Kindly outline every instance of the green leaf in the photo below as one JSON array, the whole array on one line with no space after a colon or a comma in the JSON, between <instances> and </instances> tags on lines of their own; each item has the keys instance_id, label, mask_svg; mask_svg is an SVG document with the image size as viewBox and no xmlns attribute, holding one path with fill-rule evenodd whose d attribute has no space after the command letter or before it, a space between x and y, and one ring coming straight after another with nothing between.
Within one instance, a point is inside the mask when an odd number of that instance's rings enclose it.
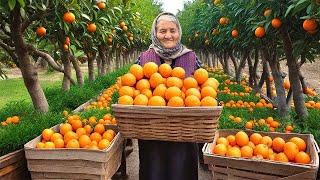
<instances>
[{"instance_id":1,"label":"green leaf","mask_svg":"<svg viewBox=\"0 0 320 180\"><path fill-rule=\"evenodd\" d=\"M285 17L289 16L288 15L292 10L295 6L293 4L289 6L285 14Z\"/></svg>"},{"instance_id":2,"label":"green leaf","mask_svg":"<svg viewBox=\"0 0 320 180\"><path fill-rule=\"evenodd\" d=\"M24 8L20 8L20 13L22 18L25 19L26 19L26 14Z\"/></svg>"},{"instance_id":3,"label":"green leaf","mask_svg":"<svg viewBox=\"0 0 320 180\"><path fill-rule=\"evenodd\" d=\"M102 20L106 22L106 23L110 23L110 21L105 17L100 17L99 20Z\"/></svg>"},{"instance_id":4,"label":"green leaf","mask_svg":"<svg viewBox=\"0 0 320 180\"><path fill-rule=\"evenodd\" d=\"M13 10L16 4L16 0L9 0L8 3L10 10Z\"/></svg>"},{"instance_id":5,"label":"green leaf","mask_svg":"<svg viewBox=\"0 0 320 180\"><path fill-rule=\"evenodd\" d=\"M91 18L86 14L81 13L81 16L89 21L91 21Z\"/></svg>"},{"instance_id":6,"label":"green leaf","mask_svg":"<svg viewBox=\"0 0 320 180\"><path fill-rule=\"evenodd\" d=\"M18 1L20 5L20 7L24 8L25 6L25 1L23 0L18 0Z\"/></svg>"}]
</instances>

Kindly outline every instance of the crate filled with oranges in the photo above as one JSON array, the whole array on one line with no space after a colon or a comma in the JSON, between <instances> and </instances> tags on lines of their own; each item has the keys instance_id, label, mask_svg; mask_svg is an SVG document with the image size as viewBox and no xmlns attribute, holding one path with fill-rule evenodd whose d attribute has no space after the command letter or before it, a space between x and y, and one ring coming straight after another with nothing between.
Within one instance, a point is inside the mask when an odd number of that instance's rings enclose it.
<instances>
[{"instance_id":1,"label":"crate filled with oranges","mask_svg":"<svg viewBox=\"0 0 320 180\"><path fill-rule=\"evenodd\" d=\"M24 148L29 170L33 179L79 179L81 176L81 179L109 179L115 174L121 163L121 156L123 145L123 138L116 128L108 129L106 125L99 123L93 127L89 125L82 126L80 120L76 119L72 122L66 122L55 126L49 129L43 130L42 134L34 139L25 144Z\"/></svg>"},{"instance_id":2,"label":"crate filled with oranges","mask_svg":"<svg viewBox=\"0 0 320 180\"><path fill-rule=\"evenodd\" d=\"M209 169L211 169L214 179L296 179L316 179L319 165L319 159L318 155L319 149L313 135L309 134L282 133L272 132L246 131L234 130L217 130L213 143L206 143L203 148L204 159L205 163L209 165Z\"/></svg>"},{"instance_id":3,"label":"crate filled with oranges","mask_svg":"<svg viewBox=\"0 0 320 180\"><path fill-rule=\"evenodd\" d=\"M153 62L149 62L142 66L135 64L131 66L129 72L121 77L121 86L119 89L119 95L118 104L113 104L112 108L119 125L120 130L124 137L151 140L175 141L182 142L210 142L213 140L219 117L221 113L222 107L218 105L216 98L219 83L215 78L210 78L207 71L201 68L196 70L192 76L187 77L185 70L180 67L171 68L169 64L162 64L159 66Z\"/></svg>"}]
</instances>

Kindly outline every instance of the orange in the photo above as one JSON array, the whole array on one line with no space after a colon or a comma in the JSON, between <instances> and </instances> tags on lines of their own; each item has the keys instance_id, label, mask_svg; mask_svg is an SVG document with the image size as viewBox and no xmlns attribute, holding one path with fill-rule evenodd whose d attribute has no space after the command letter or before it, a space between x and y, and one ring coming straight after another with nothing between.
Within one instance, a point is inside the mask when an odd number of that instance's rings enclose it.
<instances>
[{"instance_id":1,"label":"orange","mask_svg":"<svg viewBox=\"0 0 320 180\"><path fill-rule=\"evenodd\" d=\"M133 97L134 97L134 89L132 87L128 86L122 86L119 90L119 96L122 96L127 95Z\"/></svg>"},{"instance_id":2,"label":"orange","mask_svg":"<svg viewBox=\"0 0 320 180\"><path fill-rule=\"evenodd\" d=\"M44 141L48 141L52 138L51 137L54 133L55 132L51 129L44 129L42 132L42 139L46 140Z\"/></svg>"},{"instance_id":3,"label":"orange","mask_svg":"<svg viewBox=\"0 0 320 180\"><path fill-rule=\"evenodd\" d=\"M172 70L171 66L168 64L165 63L160 65L158 70L162 77L167 78L171 76Z\"/></svg>"},{"instance_id":4,"label":"orange","mask_svg":"<svg viewBox=\"0 0 320 180\"><path fill-rule=\"evenodd\" d=\"M273 28L277 29L281 27L282 23L282 21L278 18L274 18L273 20L272 18L271 24Z\"/></svg>"},{"instance_id":5,"label":"orange","mask_svg":"<svg viewBox=\"0 0 320 180\"><path fill-rule=\"evenodd\" d=\"M108 131L107 129L105 133L109 133L110 134L114 137L116 136L115 130L114 132L112 129L108 129Z\"/></svg>"},{"instance_id":6,"label":"orange","mask_svg":"<svg viewBox=\"0 0 320 180\"><path fill-rule=\"evenodd\" d=\"M153 96L160 96L164 98L165 97L165 93L167 89L165 85L163 84L161 84L157 86L153 91Z\"/></svg>"},{"instance_id":7,"label":"orange","mask_svg":"<svg viewBox=\"0 0 320 180\"><path fill-rule=\"evenodd\" d=\"M148 104L148 106L166 106L166 101L160 96L153 96L149 99Z\"/></svg>"},{"instance_id":8,"label":"orange","mask_svg":"<svg viewBox=\"0 0 320 180\"><path fill-rule=\"evenodd\" d=\"M201 99L201 95L200 91L196 88L192 88L188 89L185 93L186 97L187 96L193 95L199 98L200 99Z\"/></svg>"},{"instance_id":9,"label":"orange","mask_svg":"<svg viewBox=\"0 0 320 180\"><path fill-rule=\"evenodd\" d=\"M249 141L248 146L249 146L254 149L255 148L255 144L251 141Z\"/></svg>"},{"instance_id":10,"label":"orange","mask_svg":"<svg viewBox=\"0 0 320 180\"><path fill-rule=\"evenodd\" d=\"M311 162L311 158L310 157L306 152L300 151L300 152L296 154L295 158L295 162L297 163L308 164Z\"/></svg>"},{"instance_id":11,"label":"orange","mask_svg":"<svg viewBox=\"0 0 320 180\"><path fill-rule=\"evenodd\" d=\"M220 156L225 156L227 152L227 146L224 144L218 144L216 145L215 145L212 152L214 153L212 154L222 155Z\"/></svg>"},{"instance_id":12,"label":"orange","mask_svg":"<svg viewBox=\"0 0 320 180\"><path fill-rule=\"evenodd\" d=\"M197 88L198 86L198 82L192 77L188 77L183 80L183 85L187 91L189 88Z\"/></svg>"},{"instance_id":13,"label":"orange","mask_svg":"<svg viewBox=\"0 0 320 180\"><path fill-rule=\"evenodd\" d=\"M268 8L266 10L265 8L264 15L266 17L267 17L271 14L272 10Z\"/></svg>"},{"instance_id":14,"label":"orange","mask_svg":"<svg viewBox=\"0 0 320 180\"><path fill-rule=\"evenodd\" d=\"M183 86L183 82L180 78L176 77L168 77L166 81L166 85L167 87L171 87L175 86L181 89Z\"/></svg>"},{"instance_id":15,"label":"orange","mask_svg":"<svg viewBox=\"0 0 320 180\"><path fill-rule=\"evenodd\" d=\"M41 26L37 28L36 31L37 35L40 37L42 37L46 35L46 29L42 26Z\"/></svg>"},{"instance_id":16,"label":"orange","mask_svg":"<svg viewBox=\"0 0 320 180\"><path fill-rule=\"evenodd\" d=\"M103 135L103 139L107 139L110 143L112 141L114 137L113 133L109 132L106 131Z\"/></svg>"},{"instance_id":17,"label":"orange","mask_svg":"<svg viewBox=\"0 0 320 180\"><path fill-rule=\"evenodd\" d=\"M274 128L278 128L280 124L278 123L280 122L274 121L272 122L271 122L270 126Z\"/></svg>"},{"instance_id":18,"label":"orange","mask_svg":"<svg viewBox=\"0 0 320 180\"><path fill-rule=\"evenodd\" d=\"M66 148L80 148L80 146L78 141L79 140L73 139L71 140L67 143Z\"/></svg>"},{"instance_id":19,"label":"orange","mask_svg":"<svg viewBox=\"0 0 320 180\"><path fill-rule=\"evenodd\" d=\"M314 31L316 30L318 25L317 24L316 20L314 19L306 19L305 21L304 19L303 25L303 29L307 31Z\"/></svg>"},{"instance_id":20,"label":"orange","mask_svg":"<svg viewBox=\"0 0 320 180\"><path fill-rule=\"evenodd\" d=\"M234 30L232 30L231 34L233 38L239 37L238 36L238 32L235 28Z\"/></svg>"},{"instance_id":21,"label":"orange","mask_svg":"<svg viewBox=\"0 0 320 180\"><path fill-rule=\"evenodd\" d=\"M72 125L72 129L75 131L79 128L83 127L82 126L82 124L81 120L74 120L71 125Z\"/></svg>"},{"instance_id":22,"label":"orange","mask_svg":"<svg viewBox=\"0 0 320 180\"><path fill-rule=\"evenodd\" d=\"M301 151L305 151L307 146L306 147L306 143L302 138L296 137L294 137L289 140L289 141L295 143L298 147L300 152Z\"/></svg>"},{"instance_id":23,"label":"orange","mask_svg":"<svg viewBox=\"0 0 320 180\"><path fill-rule=\"evenodd\" d=\"M136 81L137 81L135 76L133 74L129 73L126 74L121 77L121 82L122 86L128 86L133 87L135 85Z\"/></svg>"},{"instance_id":24,"label":"orange","mask_svg":"<svg viewBox=\"0 0 320 180\"><path fill-rule=\"evenodd\" d=\"M92 33L96 31L96 25L93 23L91 23L87 25L87 29L89 33Z\"/></svg>"},{"instance_id":25,"label":"orange","mask_svg":"<svg viewBox=\"0 0 320 180\"><path fill-rule=\"evenodd\" d=\"M253 127L253 123L251 121L247 121L249 122L246 122L245 127L247 129L252 129Z\"/></svg>"},{"instance_id":26,"label":"orange","mask_svg":"<svg viewBox=\"0 0 320 180\"><path fill-rule=\"evenodd\" d=\"M105 128L103 124L97 124L94 128L94 132L96 132L102 135L105 131Z\"/></svg>"},{"instance_id":27,"label":"orange","mask_svg":"<svg viewBox=\"0 0 320 180\"><path fill-rule=\"evenodd\" d=\"M131 96L125 95L120 97L119 96L118 102L119 104L126 105L133 105L133 98Z\"/></svg>"},{"instance_id":28,"label":"orange","mask_svg":"<svg viewBox=\"0 0 320 180\"><path fill-rule=\"evenodd\" d=\"M59 139L54 140L53 142L55 146L55 148L64 148L65 145L64 140L59 138Z\"/></svg>"},{"instance_id":29,"label":"orange","mask_svg":"<svg viewBox=\"0 0 320 180\"><path fill-rule=\"evenodd\" d=\"M206 82L208 80L208 76L209 76L207 71L205 69L201 68L197 69L194 73L194 78L197 80L198 84L202 84Z\"/></svg>"},{"instance_id":30,"label":"orange","mask_svg":"<svg viewBox=\"0 0 320 180\"><path fill-rule=\"evenodd\" d=\"M179 67L175 67L172 71L171 73L171 77L177 77L181 79L184 79L185 77L185 70L183 68Z\"/></svg>"},{"instance_id":31,"label":"orange","mask_svg":"<svg viewBox=\"0 0 320 180\"><path fill-rule=\"evenodd\" d=\"M177 96L181 97L181 90L177 87L173 86L171 87L170 87L166 90L165 95L166 100L170 100L172 97Z\"/></svg>"},{"instance_id":32,"label":"orange","mask_svg":"<svg viewBox=\"0 0 320 180\"><path fill-rule=\"evenodd\" d=\"M204 98L201 100L201 106L217 106L218 104L217 100L215 98L208 96Z\"/></svg>"},{"instance_id":33,"label":"orange","mask_svg":"<svg viewBox=\"0 0 320 180\"><path fill-rule=\"evenodd\" d=\"M274 117L268 117L266 120L267 123L270 124L274 121L273 118Z\"/></svg>"},{"instance_id":34,"label":"orange","mask_svg":"<svg viewBox=\"0 0 320 180\"><path fill-rule=\"evenodd\" d=\"M85 147L90 145L91 144L91 140L89 136L87 135L81 135L79 139L79 145L81 148L85 148Z\"/></svg>"},{"instance_id":35,"label":"orange","mask_svg":"<svg viewBox=\"0 0 320 180\"><path fill-rule=\"evenodd\" d=\"M265 36L265 31L264 27L260 26L256 28L255 32L255 36L259 38L261 38Z\"/></svg>"},{"instance_id":36,"label":"orange","mask_svg":"<svg viewBox=\"0 0 320 180\"><path fill-rule=\"evenodd\" d=\"M215 89L209 86L207 86L201 89L201 97L203 98L209 96L215 98L216 98L217 94L215 90L213 90Z\"/></svg>"},{"instance_id":37,"label":"orange","mask_svg":"<svg viewBox=\"0 0 320 180\"><path fill-rule=\"evenodd\" d=\"M160 73L155 73L153 74L152 74L149 80L149 81L151 88L156 88L159 84L163 84L164 82L164 80Z\"/></svg>"},{"instance_id":38,"label":"orange","mask_svg":"<svg viewBox=\"0 0 320 180\"><path fill-rule=\"evenodd\" d=\"M97 5L99 9L104 9L106 6L104 2L98 2Z\"/></svg>"},{"instance_id":39,"label":"orange","mask_svg":"<svg viewBox=\"0 0 320 180\"><path fill-rule=\"evenodd\" d=\"M241 131L237 132L239 133L236 133L235 137L237 145L239 145L241 147L247 145L248 145L249 141L249 137L248 136L245 132Z\"/></svg>"},{"instance_id":40,"label":"orange","mask_svg":"<svg viewBox=\"0 0 320 180\"><path fill-rule=\"evenodd\" d=\"M283 152L284 152L290 161L293 161L295 158L296 154L298 154L299 150L298 146L294 143L292 142L288 142L286 143L285 143Z\"/></svg>"},{"instance_id":41,"label":"orange","mask_svg":"<svg viewBox=\"0 0 320 180\"><path fill-rule=\"evenodd\" d=\"M294 128L290 125L287 125L285 129L287 130L285 131L292 131L293 129Z\"/></svg>"},{"instance_id":42,"label":"orange","mask_svg":"<svg viewBox=\"0 0 320 180\"><path fill-rule=\"evenodd\" d=\"M110 146L110 142L106 139L102 139L100 142L99 140L98 147L101 151L102 150Z\"/></svg>"},{"instance_id":43,"label":"orange","mask_svg":"<svg viewBox=\"0 0 320 180\"><path fill-rule=\"evenodd\" d=\"M236 145L235 135L234 137L234 135L231 135L227 136L228 143L232 146Z\"/></svg>"},{"instance_id":44,"label":"orange","mask_svg":"<svg viewBox=\"0 0 320 180\"><path fill-rule=\"evenodd\" d=\"M65 124L60 125L60 134L65 135L68 131L72 131L72 127L71 124L67 123L63 123Z\"/></svg>"},{"instance_id":45,"label":"orange","mask_svg":"<svg viewBox=\"0 0 320 180\"><path fill-rule=\"evenodd\" d=\"M277 154L276 154L274 158L275 161L285 162L289 162L289 160L285 153L281 152Z\"/></svg>"},{"instance_id":46,"label":"orange","mask_svg":"<svg viewBox=\"0 0 320 180\"><path fill-rule=\"evenodd\" d=\"M52 134L52 135L50 139L50 141L54 142L56 139L63 139L63 136L59 133L56 133Z\"/></svg>"},{"instance_id":47,"label":"orange","mask_svg":"<svg viewBox=\"0 0 320 180\"><path fill-rule=\"evenodd\" d=\"M66 145L70 140L74 139L78 139L78 135L74 132L72 131L68 131L64 136L64 141Z\"/></svg>"},{"instance_id":48,"label":"orange","mask_svg":"<svg viewBox=\"0 0 320 180\"><path fill-rule=\"evenodd\" d=\"M41 142L38 142L36 146L36 148L39 148L40 149L45 147L45 143Z\"/></svg>"},{"instance_id":49,"label":"orange","mask_svg":"<svg viewBox=\"0 0 320 180\"><path fill-rule=\"evenodd\" d=\"M277 137L273 139L272 146L273 150L275 150L277 152L282 152L284 147L285 143L284 139L280 137Z\"/></svg>"},{"instance_id":50,"label":"orange","mask_svg":"<svg viewBox=\"0 0 320 180\"><path fill-rule=\"evenodd\" d=\"M283 87L288 90L289 88L290 90L290 84L289 80L285 80L283 83Z\"/></svg>"},{"instance_id":51,"label":"orange","mask_svg":"<svg viewBox=\"0 0 320 180\"><path fill-rule=\"evenodd\" d=\"M136 84L136 89L140 91L140 92L144 90L145 89L150 89L150 82L146 79L143 79L139 80Z\"/></svg>"},{"instance_id":52,"label":"orange","mask_svg":"<svg viewBox=\"0 0 320 180\"><path fill-rule=\"evenodd\" d=\"M241 157L246 157L251 158L253 155L253 150L250 146L246 145L246 146L241 147L240 151L241 149Z\"/></svg>"},{"instance_id":53,"label":"orange","mask_svg":"<svg viewBox=\"0 0 320 180\"><path fill-rule=\"evenodd\" d=\"M49 141L50 142L45 142L44 144L44 148L55 148L55 144L54 143Z\"/></svg>"},{"instance_id":54,"label":"orange","mask_svg":"<svg viewBox=\"0 0 320 180\"><path fill-rule=\"evenodd\" d=\"M134 64L130 67L129 72L135 76L136 78L136 80L138 80L142 79L144 75L142 66L141 66L137 64Z\"/></svg>"},{"instance_id":55,"label":"orange","mask_svg":"<svg viewBox=\"0 0 320 180\"><path fill-rule=\"evenodd\" d=\"M135 97L140 94L140 91L135 89L134 92L133 97Z\"/></svg>"},{"instance_id":56,"label":"orange","mask_svg":"<svg viewBox=\"0 0 320 180\"><path fill-rule=\"evenodd\" d=\"M167 106L176 107L183 107L184 105L184 100L179 96L175 96L171 98L170 98L167 104Z\"/></svg>"},{"instance_id":57,"label":"orange","mask_svg":"<svg viewBox=\"0 0 320 180\"><path fill-rule=\"evenodd\" d=\"M90 136L91 141L94 141L99 142L102 138L101 134L97 132L93 132Z\"/></svg>"},{"instance_id":58,"label":"orange","mask_svg":"<svg viewBox=\"0 0 320 180\"><path fill-rule=\"evenodd\" d=\"M204 86L209 86L214 88L216 91L218 89L219 83L215 78L208 78L208 80L204 82L201 86L201 88L206 87Z\"/></svg>"},{"instance_id":59,"label":"orange","mask_svg":"<svg viewBox=\"0 0 320 180\"><path fill-rule=\"evenodd\" d=\"M196 106L200 106L201 104L201 103L198 97L194 95L190 95L186 97L185 100L185 105L188 107Z\"/></svg>"},{"instance_id":60,"label":"orange","mask_svg":"<svg viewBox=\"0 0 320 180\"><path fill-rule=\"evenodd\" d=\"M18 124L20 122L20 118L17 116L12 116L11 118L11 122L15 124Z\"/></svg>"},{"instance_id":61,"label":"orange","mask_svg":"<svg viewBox=\"0 0 320 180\"><path fill-rule=\"evenodd\" d=\"M145 97L146 95L149 100L152 96L152 91L149 89L145 89L141 91L141 94L145 95Z\"/></svg>"},{"instance_id":62,"label":"orange","mask_svg":"<svg viewBox=\"0 0 320 180\"><path fill-rule=\"evenodd\" d=\"M255 146L254 151L254 155L260 155L264 158L266 159L269 155L269 150L267 145L263 144L259 144Z\"/></svg>"},{"instance_id":63,"label":"orange","mask_svg":"<svg viewBox=\"0 0 320 180\"><path fill-rule=\"evenodd\" d=\"M264 144L268 146L269 147L273 146L272 145L272 141L273 142L271 137L269 136L263 136L260 142L262 144Z\"/></svg>"},{"instance_id":64,"label":"orange","mask_svg":"<svg viewBox=\"0 0 320 180\"><path fill-rule=\"evenodd\" d=\"M147 96L143 94L140 94L136 96L133 103L135 105L145 105L145 107L148 103L148 97Z\"/></svg>"},{"instance_id":65,"label":"orange","mask_svg":"<svg viewBox=\"0 0 320 180\"><path fill-rule=\"evenodd\" d=\"M73 23L75 20L75 15L71 12L66 12L65 14L64 12L63 18L64 22L71 23Z\"/></svg>"},{"instance_id":66,"label":"orange","mask_svg":"<svg viewBox=\"0 0 320 180\"><path fill-rule=\"evenodd\" d=\"M89 134L93 131L91 126L89 125L85 125L84 128L86 130L86 134Z\"/></svg>"},{"instance_id":67,"label":"orange","mask_svg":"<svg viewBox=\"0 0 320 180\"><path fill-rule=\"evenodd\" d=\"M218 138L216 143L219 144L223 144L227 146L229 145L229 143L227 139L228 138L222 137L220 137Z\"/></svg>"},{"instance_id":68,"label":"orange","mask_svg":"<svg viewBox=\"0 0 320 180\"><path fill-rule=\"evenodd\" d=\"M148 78L150 78L152 74L156 73L158 70L158 65L156 63L152 62L147 62L149 63L144 64L143 69L144 75Z\"/></svg>"},{"instance_id":69,"label":"orange","mask_svg":"<svg viewBox=\"0 0 320 180\"><path fill-rule=\"evenodd\" d=\"M228 148L226 155L226 156L231 157L241 157L241 150L237 147L230 147L232 148Z\"/></svg>"}]
</instances>

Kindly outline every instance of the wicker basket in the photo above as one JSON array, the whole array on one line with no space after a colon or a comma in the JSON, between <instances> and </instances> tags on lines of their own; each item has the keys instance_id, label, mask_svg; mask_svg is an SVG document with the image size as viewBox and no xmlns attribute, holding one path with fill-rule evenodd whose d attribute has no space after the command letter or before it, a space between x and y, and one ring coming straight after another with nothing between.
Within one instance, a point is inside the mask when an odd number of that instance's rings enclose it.
<instances>
[{"instance_id":1,"label":"wicker basket","mask_svg":"<svg viewBox=\"0 0 320 180\"><path fill-rule=\"evenodd\" d=\"M292 137L299 137L305 140L307 144L307 153L309 153L312 161L310 164L285 163L268 160L263 160L243 158L233 158L216 155L210 153L212 148L215 146L217 140L220 136L225 137L232 134L236 134L239 130L218 130L213 143L206 143L203 148L204 162L209 165L209 169L211 170L213 175L213 179L239 179L262 180L268 179L272 180L276 179L287 180L301 179L306 180L316 179L319 163L318 150L319 152L318 146L312 135L308 134L297 134L291 133L287 134L281 133L274 133L258 132L261 134L270 136L271 138L280 137L287 141ZM256 131L245 131L249 136Z\"/></svg>"},{"instance_id":2,"label":"wicker basket","mask_svg":"<svg viewBox=\"0 0 320 180\"><path fill-rule=\"evenodd\" d=\"M106 149L102 150L76 149L68 149L64 148L54 149L36 149L35 147L37 143L41 140L41 135L29 142L24 146L28 167L29 170L33 179L95 179L104 180L109 179L115 174L119 167L121 163L122 152L123 144L123 139L120 133L117 133L110 146ZM58 131L58 125L57 125L51 129Z\"/></svg>"},{"instance_id":3,"label":"wicker basket","mask_svg":"<svg viewBox=\"0 0 320 180\"><path fill-rule=\"evenodd\" d=\"M218 120L222 110L222 106L212 107L167 107L145 106L137 106L113 104L112 109L117 120L121 134L126 138L132 138L148 140L176 141L179 142L212 142L218 124Z\"/></svg>"}]
</instances>

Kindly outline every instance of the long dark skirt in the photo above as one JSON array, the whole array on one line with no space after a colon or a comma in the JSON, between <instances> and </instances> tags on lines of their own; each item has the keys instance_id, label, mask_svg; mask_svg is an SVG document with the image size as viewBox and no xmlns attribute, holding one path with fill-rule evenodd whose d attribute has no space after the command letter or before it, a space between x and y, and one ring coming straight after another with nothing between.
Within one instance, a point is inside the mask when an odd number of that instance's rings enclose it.
<instances>
[{"instance_id":1,"label":"long dark skirt","mask_svg":"<svg viewBox=\"0 0 320 180\"><path fill-rule=\"evenodd\" d=\"M140 162L139 177L140 180L198 180L198 147L196 143L180 142L153 141L146 140L138 140L139 150L139 158Z\"/></svg>"}]
</instances>

